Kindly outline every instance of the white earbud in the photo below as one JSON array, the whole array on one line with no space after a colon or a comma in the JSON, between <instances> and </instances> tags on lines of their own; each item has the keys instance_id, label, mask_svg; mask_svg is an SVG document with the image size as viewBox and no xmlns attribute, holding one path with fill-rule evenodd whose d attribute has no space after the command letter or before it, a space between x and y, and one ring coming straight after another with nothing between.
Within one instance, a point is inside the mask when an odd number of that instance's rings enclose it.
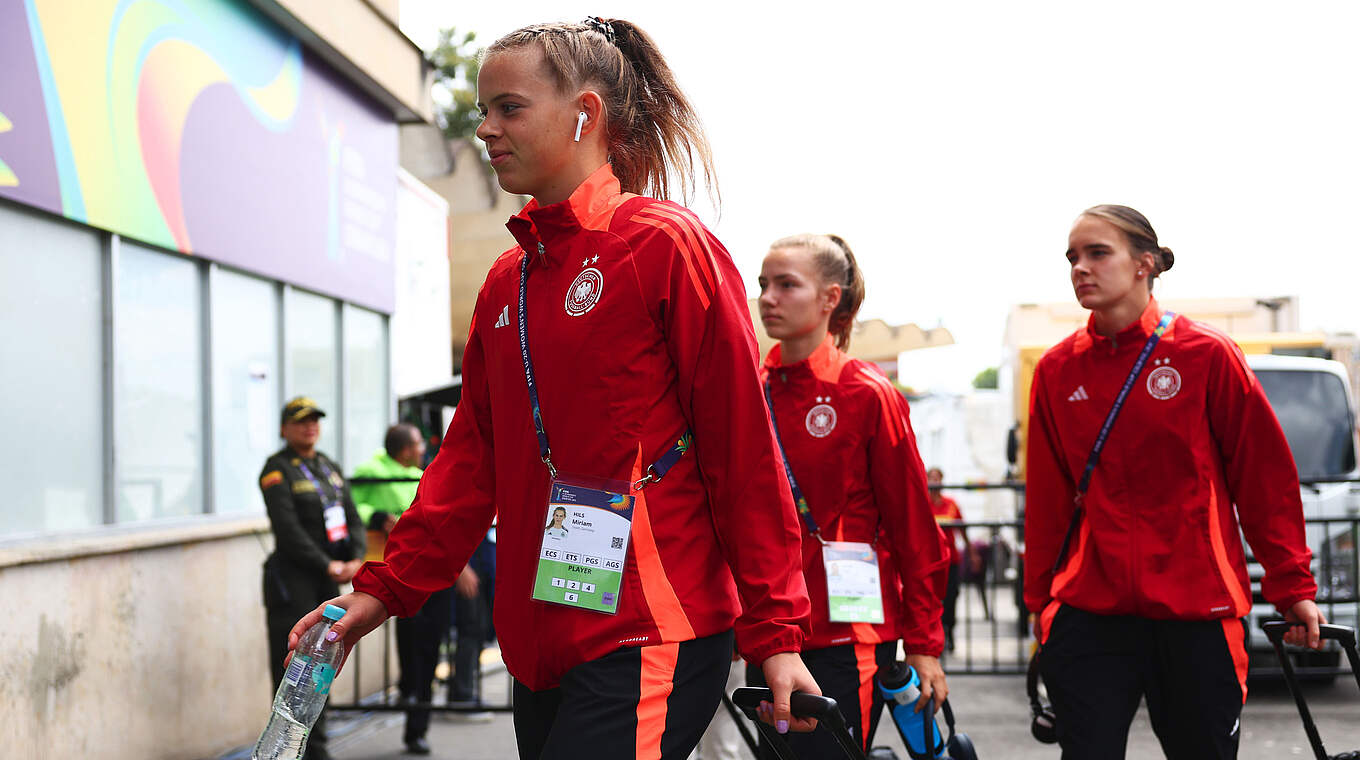
<instances>
[{"instance_id":1,"label":"white earbud","mask_svg":"<svg viewBox=\"0 0 1360 760\"><path fill-rule=\"evenodd\" d=\"M574 141L579 142L580 140L582 128L588 117L586 113L583 111L578 113L578 118L575 132Z\"/></svg>"}]
</instances>

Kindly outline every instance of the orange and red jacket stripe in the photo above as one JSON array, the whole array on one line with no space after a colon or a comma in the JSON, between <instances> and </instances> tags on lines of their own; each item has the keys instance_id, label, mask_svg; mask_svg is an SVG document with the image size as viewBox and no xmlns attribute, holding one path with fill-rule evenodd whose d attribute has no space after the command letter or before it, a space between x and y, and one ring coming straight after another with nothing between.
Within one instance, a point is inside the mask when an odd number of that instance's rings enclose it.
<instances>
[{"instance_id":1,"label":"orange and red jacket stripe","mask_svg":"<svg viewBox=\"0 0 1360 760\"><path fill-rule=\"evenodd\" d=\"M777 652L799 651L808 627L809 604L797 561L800 527L776 452L757 376L755 342L740 278L727 251L689 211L675 204L623 193L607 165L586 180L566 201L541 208L533 201L507 224L519 244L495 262L480 292L464 357L462 399L439 454L424 474L416 499L388 541L384 563L369 563L355 579L355 588L378 596L393 614L410 615L434 591L451 585L495 515L498 519L498 568L495 625L509 672L533 690L551 688L568 668L622 647L682 642L736 628L739 650L756 663ZM688 428L694 433L694 445L664 477L638 495L617 615L606 615L531 600L550 478L538 454L517 334L519 262L528 254L528 330L544 423L559 472L633 482ZM587 299L570 302L586 269L594 269Z\"/></svg>"},{"instance_id":2,"label":"orange and red jacket stripe","mask_svg":"<svg viewBox=\"0 0 1360 760\"><path fill-rule=\"evenodd\" d=\"M1265 570L1262 593L1282 611L1316 593L1305 536L1297 473L1284 435L1261 388L1236 345L1221 332L1180 315L1167 330L1135 384L1111 432L1084 499L1085 517L1063 566L1055 576L1051 570L1073 510L1075 488L1097 434L1139 351L1162 315L1154 299L1136 322L1110 339L1097 335L1091 322L1046 353L1035 368L1027 449L1025 600L1029 609L1038 614L1053 599L1098 614L1131 614L1149 618L1204 620L1243 616L1250 610L1251 596L1239 526Z\"/></svg>"},{"instance_id":3,"label":"orange and red jacket stripe","mask_svg":"<svg viewBox=\"0 0 1360 760\"><path fill-rule=\"evenodd\" d=\"M878 549L885 618L884 625L830 623L825 573L819 541L802 524L802 564L812 606L812 634L804 649L814 649L854 642L870 644L902 638L906 652L939 655L945 643L940 618L948 571L948 543L934 520L929 500L926 476L909 420L909 410L905 398L874 365L845 356L828 337L807 360L783 366L779 345L770 350L762 368L762 377L769 379L775 417L790 464L824 540L872 542Z\"/></svg>"}]
</instances>

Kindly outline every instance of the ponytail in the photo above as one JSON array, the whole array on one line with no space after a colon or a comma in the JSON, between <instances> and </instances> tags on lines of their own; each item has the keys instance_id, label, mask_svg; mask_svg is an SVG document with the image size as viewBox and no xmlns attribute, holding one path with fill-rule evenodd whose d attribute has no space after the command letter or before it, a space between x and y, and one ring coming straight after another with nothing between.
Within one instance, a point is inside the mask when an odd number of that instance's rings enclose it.
<instances>
[{"instance_id":1,"label":"ponytail","mask_svg":"<svg viewBox=\"0 0 1360 760\"><path fill-rule=\"evenodd\" d=\"M855 318L865 296L865 280L854 255L844 239L836 235L800 234L779 239L770 246L770 250L795 248L807 250L811 255L814 267L823 285L836 284L841 285L841 296L828 319L828 332L835 338L837 348L843 351L848 350Z\"/></svg>"},{"instance_id":2,"label":"ponytail","mask_svg":"<svg viewBox=\"0 0 1360 760\"><path fill-rule=\"evenodd\" d=\"M669 200L674 179L679 179L682 199L688 205L695 188L695 163L702 171L704 183L717 204L720 200L710 147L697 113L676 82L675 77L652 38L628 20L590 18L579 24L543 24L526 27L506 35L487 48L486 56L534 42L540 46L549 72L561 92L587 87L597 89L604 102L610 163L623 191Z\"/></svg>"},{"instance_id":3,"label":"ponytail","mask_svg":"<svg viewBox=\"0 0 1360 760\"><path fill-rule=\"evenodd\" d=\"M837 347L843 351L848 350L854 321L865 295L865 285L862 273L850 248L844 239L836 235L827 235L828 238L840 248L844 255L845 262L845 271L841 280L842 287L841 298L829 317L828 330L836 339Z\"/></svg>"}]
</instances>

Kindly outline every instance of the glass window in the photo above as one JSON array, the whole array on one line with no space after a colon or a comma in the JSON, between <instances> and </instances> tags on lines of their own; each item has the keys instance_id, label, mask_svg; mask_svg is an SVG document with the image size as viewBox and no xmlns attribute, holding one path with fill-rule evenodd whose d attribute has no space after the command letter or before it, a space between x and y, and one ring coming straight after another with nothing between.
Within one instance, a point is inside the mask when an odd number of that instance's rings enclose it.
<instances>
[{"instance_id":1,"label":"glass window","mask_svg":"<svg viewBox=\"0 0 1360 760\"><path fill-rule=\"evenodd\" d=\"M197 514L203 511L202 464L203 422L200 282L197 262L123 240L119 247L115 276L116 289L114 322L115 400L116 519L121 522Z\"/></svg>"},{"instance_id":2,"label":"glass window","mask_svg":"<svg viewBox=\"0 0 1360 760\"><path fill-rule=\"evenodd\" d=\"M1301 479L1343 477L1355 467L1356 457L1352 435L1352 423L1345 386L1339 377L1328 372L1297 370L1258 370L1256 374L1286 436Z\"/></svg>"},{"instance_id":3,"label":"glass window","mask_svg":"<svg viewBox=\"0 0 1360 760\"><path fill-rule=\"evenodd\" d=\"M97 233L51 220L39 214L0 204L0 324L6 325L0 351L0 418L5 421L6 435L0 437L0 459L7 474L5 499L0 502L0 535L77 529L103 523L103 420L101 346L101 246Z\"/></svg>"},{"instance_id":4,"label":"glass window","mask_svg":"<svg viewBox=\"0 0 1360 760\"><path fill-rule=\"evenodd\" d=\"M345 454L343 465L347 474L383 446L388 417L387 360L384 319L381 314L347 304L344 308L344 326L346 386Z\"/></svg>"},{"instance_id":5,"label":"glass window","mask_svg":"<svg viewBox=\"0 0 1360 760\"><path fill-rule=\"evenodd\" d=\"M290 293L286 308L286 341L289 365L285 401L296 396L309 396L329 415L323 419L317 449L334 458L338 456L337 442L340 424L338 401L338 364L336 314L336 302L324 297L295 290Z\"/></svg>"},{"instance_id":6,"label":"glass window","mask_svg":"<svg viewBox=\"0 0 1360 760\"><path fill-rule=\"evenodd\" d=\"M264 512L257 480L265 459L283 445L279 436L279 385L278 310L276 304L276 287L268 281L220 269L214 271L211 281L211 309L213 353L213 491L214 511L219 513Z\"/></svg>"}]
</instances>

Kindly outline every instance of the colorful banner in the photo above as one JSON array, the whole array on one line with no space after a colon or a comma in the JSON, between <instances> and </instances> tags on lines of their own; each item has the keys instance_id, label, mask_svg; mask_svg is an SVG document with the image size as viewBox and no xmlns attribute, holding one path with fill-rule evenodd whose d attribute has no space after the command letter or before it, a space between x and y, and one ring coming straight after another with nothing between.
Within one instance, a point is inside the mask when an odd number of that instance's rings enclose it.
<instances>
[{"instance_id":1,"label":"colorful banner","mask_svg":"<svg viewBox=\"0 0 1360 760\"><path fill-rule=\"evenodd\" d=\"M218 261L386 312L393 309L397 131L393 118L242 0L2 0L0 8L0 196L159 246Z\"/></svg>"}]
</instances>

